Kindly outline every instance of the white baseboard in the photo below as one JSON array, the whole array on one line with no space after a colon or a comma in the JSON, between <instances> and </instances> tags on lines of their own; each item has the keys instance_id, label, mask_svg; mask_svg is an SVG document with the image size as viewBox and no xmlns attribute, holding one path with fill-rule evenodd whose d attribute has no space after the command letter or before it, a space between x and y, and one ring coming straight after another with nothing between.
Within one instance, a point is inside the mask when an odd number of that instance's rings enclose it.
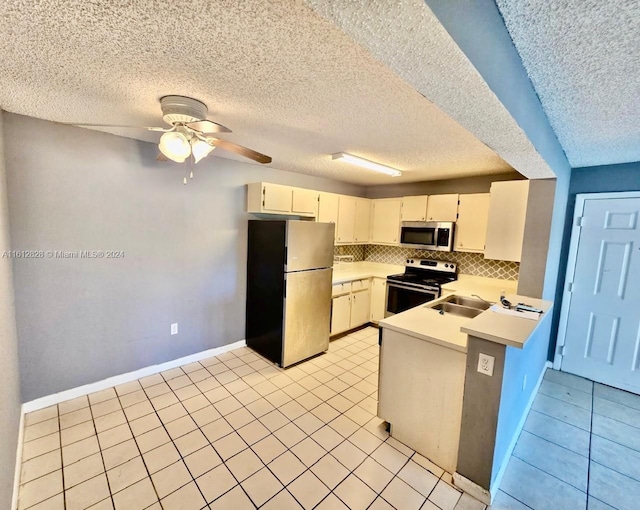
<instances>
[{"instance_id":1,"label":"white baseboard","mask_svg":"<svg viewBox=\"0 0 640 510\"><path fill-rule=\"evenodd\" d=\"M21 474L23 443L25 414L23 409L21 412L19 427L19 432L16 450L16 461L15 468L13 492L11 506L12 510L18 510L19 486Z\"/></svg>"},{"instance_id":2,"label":"white baseboard","mask_svg":"<svg viewBox=\"0 0 640 510\"><path fill-rule=\"evenodd\" d=\"M39 398L23 404L22 409L23 414L35 411L41 409L75 398L93 393L98 391L129 382L151 375L187 364L191 363L246 346L246 340L241 340L234 343L211 349L197 353L164 363L147 367L131 372L108 378L103 380L67 390L54 394Z\"/></svg>"},{"instance_id":3,"label":"white baseboard","mask_svg":"<svg viewBox=\"0 0 640 510\"><path fill-rule=\"evenodd\" d=\"M456 472L453 475L454 485L462 490L469 495L487 505L491 505L492 498L490 492L477 484Z\"/></svg>"},{"instance_id":4,"label":"white baseboard","mask_svg":"<svg viewBox=\"0 0 640 510\"><path fill-rule=\"evenodd\" d=\"M491 499L492 501L499 489L501 481L503 477L514 449L522 431L527 418L544 378L547 369L552 367L552 363L550 361L546 361L529 401L513 436L510 444L502 460L501 468L500 469L490 488Z\"/></svg>"}]
</instances>

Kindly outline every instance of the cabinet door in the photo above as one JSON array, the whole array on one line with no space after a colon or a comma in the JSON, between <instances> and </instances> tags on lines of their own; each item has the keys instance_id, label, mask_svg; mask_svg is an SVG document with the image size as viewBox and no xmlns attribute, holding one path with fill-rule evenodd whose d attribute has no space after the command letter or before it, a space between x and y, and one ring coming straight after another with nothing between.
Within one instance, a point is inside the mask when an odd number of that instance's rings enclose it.
<instances>
[{"instance_id":1,"label":"cabinet door","mask_svg":"<svg viewBox=\"0 0 640 510\"><path fill-rule=\"evenodd\" d=\"M363 291L355 292L351 294L351 314L350 327L353 328L368 323L370 315L370 291L368 289Z\"/></svg>"},{"instance_id":2,"label":"cabinet door","mask_svg":"<svg viewBox=\"0 0 640 510\"><path fill-rule=\"evenodd\" d=\"M372 210L373 217L372 222L371 241L375 243L390 244L397 244L399 239L400 219L402 199L380 199L373 201Z\"/></svg>"},{"instance_id":3,"label":"cabinet door","mask_svg":"<svg viewBox=\"0 0 640 510\"><path fill-rule=\"evenodd\" d=\"M343 296L332 298L332 305L331 328L331 334L333 335L350 329L351 301L351 296L348 294Z\"/></svg>"},{"instance_id":4,"label":"cabinet door","mask_svg":"<svg viewBox=\"0 0 640 510\"><path fill-rule=\"evenodd\" d=\"M304 215L315 216L318 203L318 191L298 188L292 188L292 212Z\"/></svg>"},{"instance_id":5,"label":"cabinet door","mask_svg":"<svg viewBox=\"0 0 640 510\"><path fill-rule=\"evenodd\" d=\"M488 219L490 195L488 192L481 194L463 194L459 195L458 218L455 228L455 251L461 251L480 252L484 251Z\"/></svg>"},{"instance_id":6,"label":"cabinet door","mask_svg":"<svg viewBox=\"0 0 640 510\"><path fill-rule=\"evenodd\" d=\"M427 213L428 196L413 196L409 197L402 197L402 204L401 221L426 221Z\"/></svg>"},{"instance_id":7,"label":"cabinet door","mask_svg":"<svg viewBox=\"0 0 640 510\"><path fill-rule=\"evenodd\" d=\"M521 258L529 188L529 181L515 181L493 182L491 188L486 243L484 254L485 258L490 259L513 261L519 262Z\"/></svg>"},{"instance_id":8,"label":"cabinet door","mask_svg":"<svg viewBox=\"0 0 640 510\"><path fill-rule=\"evenodd\" d=\"M386 309L386 279L380 278L373 278L371 290L371 321L376 322L384 318Z\"/></svg>"},{"instance_id":9,"label":"cabinet door","mask_svg":"<svg viewBox=\"0 0 640 510\"><path fill-rule=\"evenodd\" d=\"M321 192L319 195L318 208L318 214L316 218L318 222L333 223L336 228L338 221L339 195L335 194ZM337 227L334 234L335 242L337 242Z\"/></svg>"},{"instance_id":10,"label":"cabinet door","mask_svg":"<svg viewBox=\"0 0 640 510\"><path fill-rule=\"evenodd\" d=\"M356 199L355 214L355 228L354 241L358 243L364 243L369 242L371 226L371 202L367 199Z\"/></svg>"},{"instance_id":11,"label":"cabinet door","mask_svg":"<svg viewBox=\"0 0 640 510\"><path fill-rule=\"evenodd\" d=\"M348 196L339 196L338 223L336 244L351 243L355 240L355 224L356 202L356 198Z\"/></svg>"},{"instance_id":12,"label":"cabinet door","mask_svg":"<svg viewBox=\"0 0 640 510\"><path fill-rule=\"evenodd\" d=\"M458 202L458 194L444 194L442 195L430 195L429 197L427 211L427 221L456 221Z\"/></svg>"},{"instance_id":13,"label":"cabinet door","mask_svg":"<svg viewBox=\"0 0 640 510\"><path fill-rule=\"evenodd\" d=\"M263 210L267 212L288 213L292 211L292 187L264 183L263 186Z\"/></svg>"}]
</instances>

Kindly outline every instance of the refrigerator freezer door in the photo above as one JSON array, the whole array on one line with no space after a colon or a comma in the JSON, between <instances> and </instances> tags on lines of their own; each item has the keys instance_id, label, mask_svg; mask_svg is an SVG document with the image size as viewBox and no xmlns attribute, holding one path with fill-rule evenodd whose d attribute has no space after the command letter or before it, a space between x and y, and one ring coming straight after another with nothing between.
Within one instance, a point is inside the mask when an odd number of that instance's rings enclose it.
<instances>
[{"instance_id":1,"label":"refrigerator freezer door","mask_svg":"<svg viewBox=\"0 0 640 510\"><path fill-rule=\"evenodd\" d=\"M285 272L300 271L321 268L330 268L333 264L334 240L334 225L330 223L320 223L308 221L288 221L286 237L287 252L285 266Z\"/></svg>"},{"instance_id":2,"label":"refrigerator freezer door","mask_svg":"<svg viewBox=\"0 0 640 510\"><path fill-rule=\"evenodd\" d=\"M327 350L329 346L332 276L332 269L319 269L315 270L287 273L285 287L284 325L281 367L286 367Z\"/></svg>"}]
</instances>

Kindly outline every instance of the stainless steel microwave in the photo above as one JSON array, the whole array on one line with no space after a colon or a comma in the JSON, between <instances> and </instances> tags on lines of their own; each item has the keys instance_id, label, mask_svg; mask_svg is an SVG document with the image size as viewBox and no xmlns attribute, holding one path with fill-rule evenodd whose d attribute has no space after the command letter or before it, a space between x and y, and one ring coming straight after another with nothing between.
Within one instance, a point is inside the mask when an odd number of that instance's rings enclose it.
<instances>
[{"instance_id":1,"label":"stainless steel microwave","mask_svg":"<svg viewBox=\"0 0 640 510\"><path fill-rule=\"evenodd\" d=\"M405 247L428 250L439 251L452 251L453 244L454 222L402 222L401 227L400 240L400 244Z\"/></svg>"}]
</instances>

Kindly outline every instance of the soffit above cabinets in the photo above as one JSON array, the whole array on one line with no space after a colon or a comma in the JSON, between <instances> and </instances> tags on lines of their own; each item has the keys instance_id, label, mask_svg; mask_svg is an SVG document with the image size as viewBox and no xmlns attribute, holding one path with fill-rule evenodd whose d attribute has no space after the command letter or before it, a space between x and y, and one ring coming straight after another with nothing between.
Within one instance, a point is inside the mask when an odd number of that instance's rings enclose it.
<instances>
[{"instance_id":1,"label":"soffit above cabinets","mask_svg":"<svg viewBox=\"0 0 640 510\"><path fill-rule=\"evenodd\" d=\"M160 125L159 97L169 94L182 94L199 99L209 106L209 118L234 129L224 138L272 156L275 168L365 185L420 181L502 173L512 168L504 159L419 93L416 89L337 26L302 0L267 2L258 0L181 3L146 0L128 0L124 2L87 2L76 0L48 4L7 0L0 7L1 53L12 57L0 60L0 106L9 111L48 120L137 125ZM344 151L402 170L402 177L393 178L331 160L331 154ZM439 23L421 0L403 0L409 17L416 10L431 23ZM159 134L141 131L108 129L115 134L157 143ZM442 26L429 43L434 53L453 43ZM471 98L488 93L479 75L463 92ZM439 64L425 68L433 79L450 80L448 67ZM472 69L460 51L453 57ZM235 159L233 155L217 151L219 156ZM362 7L370 3L358 0Z\"/></svg>"},{"instance_id":2,"label":"soffit above cabinets","mask_svg":"<svg viewBox=\"0 0 640 510\"><path fill-rule=\"evenodd\" d=\"M616 0L600 1L568 0L560 2L551 2L547 0L496 0L506 25L544 109L572 167L580 167L640 161L640 46L640 5L637 0Z\"/></svg>"}]
</instances>

